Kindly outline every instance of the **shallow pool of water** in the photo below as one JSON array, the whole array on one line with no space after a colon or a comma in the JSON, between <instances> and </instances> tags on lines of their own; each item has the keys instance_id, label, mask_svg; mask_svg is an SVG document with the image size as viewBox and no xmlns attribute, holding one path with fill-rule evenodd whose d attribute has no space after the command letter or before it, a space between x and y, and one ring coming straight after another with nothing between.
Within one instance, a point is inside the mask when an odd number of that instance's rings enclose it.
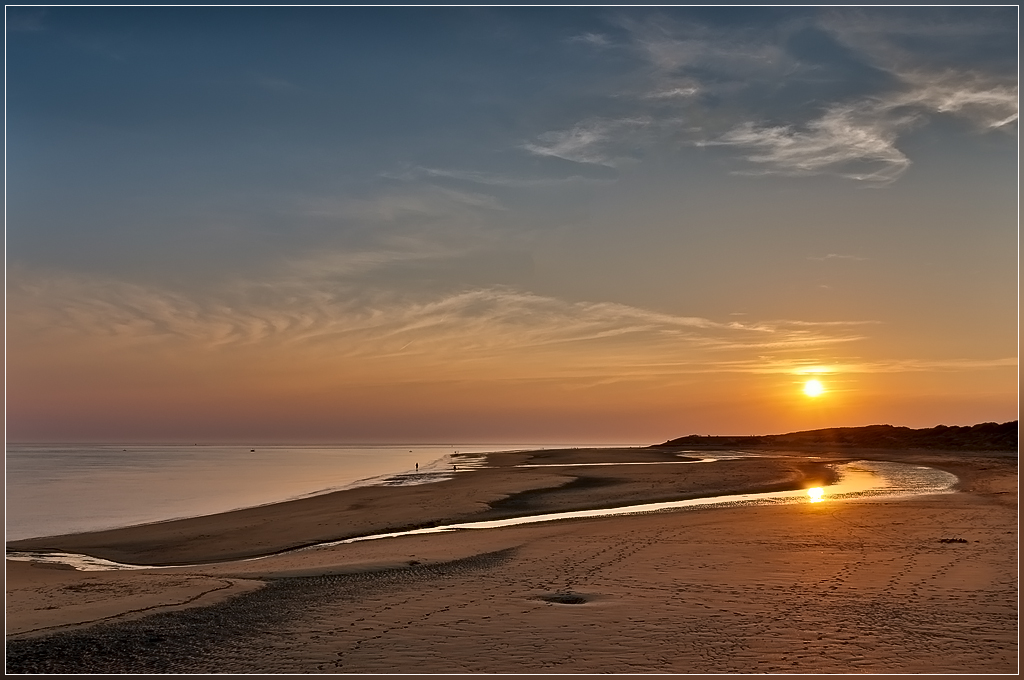
<instances>
[{"instance_id":1,"label":"shallow pool of water","mask_svg":"<svg viewBox=\"0 0 1024 680\"><path fill-rule=\"evenodd\" d=\"M823 503L862 498L893 497L951 492L958 477L947 472L922 466L880 461L860 461L834 466L839 478L834 484L817 488L813 494L807 489L761 493L737 494L597 509L564 512L486 521L469 522L419 529L370 535L323 543L298 549L294 552L332 547L351 543L415 535L436 534L458 531L489 529L543 522L675 511L699 507L731 507L804 503ZM85 555L64 553L8 552L7 559L66 564L83 571L149 569L154 567L124 564ZM266 557L254 557L244 561L260 560Z\"/></svg>"}]
</instances>

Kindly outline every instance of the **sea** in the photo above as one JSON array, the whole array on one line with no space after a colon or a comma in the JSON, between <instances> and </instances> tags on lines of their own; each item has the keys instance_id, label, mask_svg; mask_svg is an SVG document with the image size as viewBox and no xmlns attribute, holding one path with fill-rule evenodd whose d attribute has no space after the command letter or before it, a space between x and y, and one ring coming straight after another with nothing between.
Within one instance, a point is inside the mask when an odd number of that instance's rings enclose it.
<instances>
[{"instance_id":1,"label":"sea","mask_svg":"<svg viewBox=\"0 0 1024 680\"><path fill-rule=\"evenodd\" d=\"M141 445L8 444L6 448L6 540L10 540L91 531L209 514L300 498L358 486L420 484L440 481L460 472L483 464L484 452L554 448L555 444L517 444L345 446Z\"/></svg>"}]
</instances>

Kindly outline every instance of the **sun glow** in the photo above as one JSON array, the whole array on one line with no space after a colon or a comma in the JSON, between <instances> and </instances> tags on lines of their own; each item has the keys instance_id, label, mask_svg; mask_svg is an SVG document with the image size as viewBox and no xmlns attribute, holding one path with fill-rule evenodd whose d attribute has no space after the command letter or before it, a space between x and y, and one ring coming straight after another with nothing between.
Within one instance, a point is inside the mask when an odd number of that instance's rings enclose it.
<instances>
[{"instance_id":1,"label":"sun glow","mask_svg":"<svg viewBox=\"0 0 1024 680\"><path fill-rule=\"evenodd\" d=\"M807 490L810 502L814 503L823 501L823 489L820 487L815 487Z\"/></svg>"},{"instance_id":2,"label":"sun glow","mask_svg":"<svg viewBox=\"0 0 1024 680\"><path fill-rule=\"evenodd\" d=\"M804 385L803 392L810 397L817 397L824 393L825 390L822 384L819 380L812 379L807 381Z\"/></svg>"}]
</instances>

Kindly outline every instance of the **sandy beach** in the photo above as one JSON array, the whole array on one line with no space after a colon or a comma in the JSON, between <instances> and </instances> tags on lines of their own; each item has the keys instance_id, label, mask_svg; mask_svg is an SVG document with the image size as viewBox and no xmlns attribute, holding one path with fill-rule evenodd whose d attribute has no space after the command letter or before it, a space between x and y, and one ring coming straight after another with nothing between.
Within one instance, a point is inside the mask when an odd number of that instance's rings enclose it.
<instances>
[{"instance_id":1,"label":"sandy beach","mask_svg":"<svg viewBox=\"0 0 1024 680\"><path fill-rule=\"evenodd\" d=\"M1017 669L1017 454L856 450L759 451L761 457L682 465L677 451L657 449L569 449L490 455L488 468L461 473L446 481L418 486L370 487L206 517L99 532L8 543L8 550L54 550L155 567L147 570L91 572L7 559L7 672L343 673L1015 673ZM832 479L831 464L860 460L886 460L939 468L960 478L954 493L771 506L693 509L666 513L595 518L385 539L294 551L316 543L409 528L666 500L821 486ZM664 464L594 466L605 462Z\"/></svg>"}]
</instances>

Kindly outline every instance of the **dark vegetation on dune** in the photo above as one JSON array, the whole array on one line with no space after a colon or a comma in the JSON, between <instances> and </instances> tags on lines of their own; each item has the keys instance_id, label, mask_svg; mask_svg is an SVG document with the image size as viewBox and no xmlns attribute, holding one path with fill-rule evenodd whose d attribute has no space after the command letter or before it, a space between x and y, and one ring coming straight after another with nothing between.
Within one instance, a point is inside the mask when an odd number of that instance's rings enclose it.
<instances>
[{"instance_id":1,"label":"dark vegetation on dune","mask_svg":"<svg viewBox=\"0 0 1024 680\"><path fill-rule=\"evenodd\" d=\"M658 447L783 446L789 447L812 446L831 446L888 449L920 449L998 451L1016 451L1018 447L1018 420L1000 424L991 422L968 426L949 426L941 425L931 428L914 429L887 425L875 425L860 427L822 429L775 435L745 436L711 436L691 435L671 440L654 447Z\"/></svg>"}]
</instances>

